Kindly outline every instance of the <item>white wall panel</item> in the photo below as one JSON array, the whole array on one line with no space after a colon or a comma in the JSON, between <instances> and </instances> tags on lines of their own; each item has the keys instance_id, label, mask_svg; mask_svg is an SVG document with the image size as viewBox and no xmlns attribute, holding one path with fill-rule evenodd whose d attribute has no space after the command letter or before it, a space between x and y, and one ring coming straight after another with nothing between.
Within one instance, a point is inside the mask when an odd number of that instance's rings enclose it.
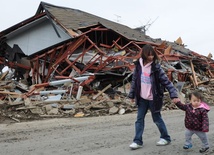
<instances>
[{"instance_id":1,"label":"white wall panel","mask_svg":"<svg viewBox=\"0 0 214 155\"><path fill-rule=\"evenodd\" d=\"M68 39L71 38L62 28L57 25L56 26L57 30L60 35L60 37L59 38L51 23L47 18L42 18L44 19L40 19L40 21L37 21L19 29L12 33L7 36L8 40L7 42L10 47L12 48L14 44L17 44L22 50L26 55L30 55L48 47Z\"/></svg>"}]
</instances>

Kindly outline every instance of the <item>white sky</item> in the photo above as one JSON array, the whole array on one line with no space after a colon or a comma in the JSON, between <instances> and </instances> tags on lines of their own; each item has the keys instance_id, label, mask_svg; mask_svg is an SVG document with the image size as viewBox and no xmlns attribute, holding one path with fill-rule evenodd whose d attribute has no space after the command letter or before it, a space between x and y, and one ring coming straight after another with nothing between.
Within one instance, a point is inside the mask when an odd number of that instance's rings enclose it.
<instances>
[{"instance_id":1,"label":"white sky","mask_svg":"<svg viewBox=\"0 0 214 155\"><path fill-rule=\"evenodd\" d=\"M178 37L182 38L184 44L191 50L206 56L211 52L214 57L214 8L214 0L142 0L74 0L43 0L43 1L51 4L80 10L123 24L133 28L145 25L150 25L146 34L153 38L160 38L169 41L175 41ZM36 12L41 1L39 0L1 0L0 3L1 8L0 15L0 31L4 30L34 15Z\"/></svg>"}]
</instances>

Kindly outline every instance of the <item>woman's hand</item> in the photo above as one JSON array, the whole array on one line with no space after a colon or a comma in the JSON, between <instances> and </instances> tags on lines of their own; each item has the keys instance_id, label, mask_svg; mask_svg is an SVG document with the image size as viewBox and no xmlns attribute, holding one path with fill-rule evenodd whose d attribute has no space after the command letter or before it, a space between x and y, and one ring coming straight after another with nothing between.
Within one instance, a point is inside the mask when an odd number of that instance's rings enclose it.
<instances>
[{"instance_id":1,"label":"woman's hand","mask_svg":"<svg viewBox=\"0 0 214 155\"><path fill-rule=\"evenodd\" d=\"M174 104L181 101L180 100L179 98L178 98L173 98L172 101Z\"/></svg>"},{"instance_id":2,"label":"woman's hand","mask_svg":"<svg viewBox=\"0 0 214 155\"><path fill-rule=\"evenodd\" d=\"M130 99L133 104L135 101L135 99Z\"/></svg>"}]
</instances>

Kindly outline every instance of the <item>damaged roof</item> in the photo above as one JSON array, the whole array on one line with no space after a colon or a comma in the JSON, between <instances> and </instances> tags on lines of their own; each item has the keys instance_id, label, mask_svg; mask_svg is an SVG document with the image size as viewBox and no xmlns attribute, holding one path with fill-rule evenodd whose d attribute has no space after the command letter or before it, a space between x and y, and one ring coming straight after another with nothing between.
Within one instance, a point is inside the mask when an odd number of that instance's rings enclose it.
<instances>
[{"instance_id":1,"label":"damaged roof","mask_svg":"<svg viewBox=\"0 0 214 155\"><path fill-rule=\"evenodd\" d=\"M77 9L75 9L64 7L57 6L43 2L41 2L39 7L35 15L39 15L40 13L45 11L48 15L48 13L63 25L66 29L70 29L76 31L81 28L87 27L92 25L96 25L100 23L109 29L113 30L131 40L145 41L154 42L153 39L146 35L142 33L127 26L108 20L91 14Z\"/></svg>"},{"instance_id":2,"label":"damaged roof","mask_svg":"<svg viewBox=\"0 0 214 155\"><path fill-rule=\"evenodd\" d=\"M1 32L0 33L0 41L5 40L9 34L18 29L20 30L20 27L22 27L40 18L44 17L48 18L51 22L57 34L59 33L56 29L55 22L59 25L73 38L83 33L81 30L85 28L88 28L98 24L102 24L105 27L117 33L130 40L139 41L145 41L150 43L161 44L162 44L163 40L161 38L157 39L152 38L144 34L143 32L115 22L105 19L89 13L76 9L65 7L58 6L50 4L45 2L41 2L34 16L19 23ZM165 42L169 45L171 45L173 50L181 53L187 55L191 55L192 51L183 46L178 45L174 42L164 41ZM75 33L70 33L73 32Z\"/></svg>"}]
</instances>

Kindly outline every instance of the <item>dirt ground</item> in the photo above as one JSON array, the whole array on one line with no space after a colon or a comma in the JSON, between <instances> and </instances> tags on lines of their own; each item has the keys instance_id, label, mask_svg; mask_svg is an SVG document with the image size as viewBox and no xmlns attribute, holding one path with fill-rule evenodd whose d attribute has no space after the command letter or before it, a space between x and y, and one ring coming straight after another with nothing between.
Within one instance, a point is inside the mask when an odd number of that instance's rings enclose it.
<instances>
[{"instance_id":1,"label":"dirt ground","mask_svg":"<svg viewBox=\"0 0 214 155\"><path fill-rule=\"evenodd\" d=\"M0 124L0 154L3 155L143 155L197 155L200 147L200 140L194 134L193 139L193 148L187 151L182 148L184 141L184 132L185 130L183 121L184 117L184 112L180 110L174 110L172 111L163 111L162 114L167 126L172 139L172 144L165 146L156 146L155 143L159 138L159 134L157 128L153 122L152 122L150 113L147 114L146 119L146 125L144 135L144 144L143 148L136 150L130 150L129 145L132 141L134 133L134 123L136 118L136 114L115 115L98 117L82 118L67 118L44 120L28 122L18 123ZM207 154L214 154L213 144L214 140L214 107L212 106L209 113L210 123L210 131L208 135L210 142L210 150Z\"/></svg>"}]
</instances>

